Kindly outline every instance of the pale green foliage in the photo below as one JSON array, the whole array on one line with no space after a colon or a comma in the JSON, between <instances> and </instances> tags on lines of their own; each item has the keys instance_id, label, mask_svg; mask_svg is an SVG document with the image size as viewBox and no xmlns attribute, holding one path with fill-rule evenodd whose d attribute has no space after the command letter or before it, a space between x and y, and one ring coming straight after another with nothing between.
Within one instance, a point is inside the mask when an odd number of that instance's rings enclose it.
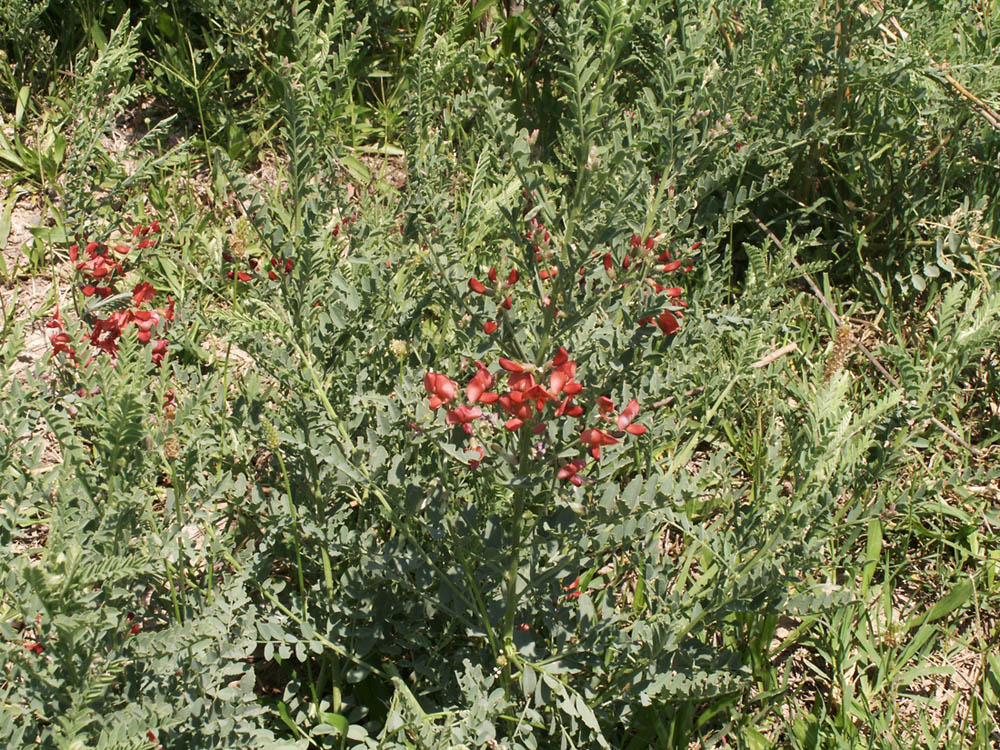
<instances>
[{"instance_id":1,"label":"pale green foliage","mask_svg":"<svg viewBox=\"0 0 1000 750\"><path fill-rule=\"evenodd\" d=\"M993 467L963 452L929 420L938 419L986 452L995 438L997 379L989 374L1000 332L996 269L971 244L995 235L995 212L982 201L990 136L928 79L929 54L963 62L998 45L976 9L911 7L898 11L913 39L888 51L879 23L853 3L532 3L508 16L506 3L210 2L196 8L150 0L120 19L110 8L63 22L89 39L59 53L74 62L73 107L56 119L67 153L44 185L59 194L46 235L61 254L72 235L114 239L154 211L165 231L137 263L178 304L162 366L128 328L113 362L84 341L92 315L113 309L82 292L69 264L53 268L67 332L79 345L81 363L45 356L23 368L31 321L5 321L0 336L0 604L0 739L13 748L423 748L928 747L984 747L994 740L1000 687L988 616L1000 597ZM535 433L509 431L486 403L470 437L442 413L464 401L473 361L484 362L501 384L500 355L544 369L562 346L578 364L580 420L546 418ZM978 657L977 684L941 709L948 727L910 722L898 705L942 673L944 657ZM144 94L171 113L137 147L134 176L107 162L101 139ZM802 281L808 273L902 384L891 386L856 351L826 370L836 326ZM582 428L616 429L595 407L597 396L639 403L643 435L622 435L596 461L579 441ZM491 270L520 272L509 305L469 290ZM431 410L422 381L429 370L457 380L455 401ZM274 181L255 173L243 136L276 148ZM978 91L988 90L997 68L987 59L958 71ZM177 152L157 140L180 123L202 133ZM684 318L669 337L645 321L666 309ZM558 478L558 468L585 456L579 487ZM381 169L406 171L402 190L387 188ZM920 165L940 141L941 159Z\"/></svg>"}]
</instances>

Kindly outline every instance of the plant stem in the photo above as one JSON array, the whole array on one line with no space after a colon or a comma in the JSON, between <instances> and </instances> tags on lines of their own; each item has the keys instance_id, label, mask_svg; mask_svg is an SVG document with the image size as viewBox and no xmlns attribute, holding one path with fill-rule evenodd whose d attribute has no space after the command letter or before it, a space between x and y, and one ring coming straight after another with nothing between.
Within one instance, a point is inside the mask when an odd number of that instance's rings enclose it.
<instances>
[{"instance_id":1,"label":"plant stem","mask_svg":"<svg viewBox=\"0 0 1000 750\"><path fill-rule=\"evenodd\" d=\"M274 451L279 463L293 527L293 535L297 574L297 582L301 599L301 611L304 620L307 612L307 600L302 561L300 531L296 507L292 495L288 473L280 449Z\"/></svg>"},{"instance_id":2,"label":"plant stem","mask_svg":"<svg viewBox=\"0 0 1000 750\"><path fill-rule=\"evenodd\" d=\"M521 547L523 547L524 515L528 492L527 487L518 487L515 491L513 510L513 523L511 535L513 542L506 578L506 604L502 631L506 660L503 666L504 682L508 689L513 673L513 667L518 655L513 642L513 638L518 599L517 582L519 572ZM519 438L519 454L518 473L523 477L530 457L530 433L522 429Z\"/></svg>"}]
</instances>

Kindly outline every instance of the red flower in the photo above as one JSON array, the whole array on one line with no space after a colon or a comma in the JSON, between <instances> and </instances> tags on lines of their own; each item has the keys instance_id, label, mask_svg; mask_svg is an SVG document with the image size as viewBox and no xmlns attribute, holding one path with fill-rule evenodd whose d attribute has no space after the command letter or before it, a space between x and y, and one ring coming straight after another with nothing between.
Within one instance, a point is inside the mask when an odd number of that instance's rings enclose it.
<instances>
[{"instance_id":1,"label":"red flower","mask_svg":"<svg viewBox=\"0 0 1000 750\"><path fill-rule=\"evenodd\" d=\"M290 257L284 261L284 270L285 274L289 274L293 267L293 261Z\"/></svg>"},{"instance_id":2,"label":"red flower","mask_svg":"<svg viewBox=\"0 0 1000 750\"><path fill-rule=\"evenodd\" d=\"M566 592L565 597L568 600L578 599L581 593L578 588L579 584L579 577L577 577L569 584L563 587Z\"/></svg>"},{"instance_id":3,"label":"red flower","mask_svg":"<svg viewBox=\"0 0 1000 750\"><path fill-rule=\"evenodd\" d=\"M581 406L572 404L573 395L567 395L556 410L555 415L556 417L560 417L564 415L575 417L579 417L583 414L583 410Z\"/></svg>"},{"instance_id":4,"label":"red flower","mask_svg":"<svg viewBox=\"0 0 1000 750\"><path fill-rule=\"evenodd\" d=\"M156 292L152 284L148 282L141 282L135 286L132 296L134 305L140 305L146 302L152 301L154 299Z\"/></svg>"},{"instance_id":5,"label":"red flower","mask_svg":"<svg viewBox=\"0 0 1000 750\"><path fill-rule=\"evenodd\" d=\"M560 480L568 480L574 485L579 486L583 483L582 479L578 476L578 472L586 465L586 460L582 458L578 458L566 464L559 469L556 477Z\"/></svg>"},{"instance_id":6,"label":"red flower","mask_svg":"<svg viewBox=\"0 0 1000 750\"><path fill-rule=\"evenodd\" d=\"M132 319L139 330L137 338L144 343L149 343L152 331L159 323L161 319L161 311L146 311L135 311L132 315ZM170 312L172 316L172 308Z\"/></svg>"},{"instance_id":7,"label":"red flower","mask_svg":"<svg viewBox=\"0 0 1000 750\"><path fill-rule=\"evenodd\" d=\"M557 395L562 392L570 385L576 373L576 361L568 359L568 354L564 348L560 348L553 360L549 380L550 386L550 390L553 396ZM579 392L579 389L570 387L567 393L571 391Z\"/></svg>"},{"instance_id":8,"label":"red flower","mask_svg":"<svg viewBox=\"0 0 1000 750\"><path fill-rule=\"evenodd\" d=\"M554 400L554 396L547 391L539 384L533 384L527 389L521 392L524 398L534 401L536 407L540 412L544 407L546 400Z\"/></svg>"},{"instance_id":9,"label":"red flower","mask_svg":"<svg viewBox=\"0 0 1000 750\"><path fill-rule=\"evenodd\" d=\"M167 352L168 343L167 339L160 338L154 341L152 349L152 361L156 364L160 364Z\"/></svg>"},{"instance_id":10,"label":"red flower","mask_svg":"<svg viewBox=\"0 0 1000 750\"><path fill-rule=\"evenodd\" d=\"M679 322L672 312L668 310L664 310L658 317L656 321L657 325L665 335L671 335L675 333L679 330Z\"/></svg>"},{"instance_id":11,"label":"red flower","mask_svg":"<svg viewBox=\"0 0 1000 750\"><path fill-rule=\"evenodd\" d=\"M599 396L596 401L599 412L602 416L614 410L614 402L606 396Z\"/></svg>"},{"instance_id":12,"label":"red flower","mask_svg":"<svg viewBox=\"0 0 1000 750\"><path fill-rule=\"evenodd\" d=\"M682 264L682 260L678 259L668 263L664 265L660 265L656 266L656 270L660 272L668 273L677 270Z\"/></svg>"},{"instance_id":13,"label":"red flower","mask_svg":"<svg viewBox=\"0 0 1000 750\"><path fill-rule=\"evenodd\" d=\"M79 249L77 244L72 244L69 249L69 260L72 262L76 262L78 259L78 251Z\"/></svg>"},{"instance_id":14,"label":"red flower","mask_svg":"<svg viewBox=\"0 0 1000 750\"><path fill-rule=\"evenodd\" d=\"M77 264L76 268L86 274L94 278L102 278L110 274L116 269L117 265L115 261L107 259L103 256L96 256L90 260L81 262Z\"/></svg>"},{"instance_id":15,"label":"red flower","mask_svg":"<svg viewBox=\"0 0 1000 750\"><path fill-rule=\"evenodd\" d=\"M495 393L489 393L488 390L493 383L493 376L482 363L477 362L477 372L468 383L466 391L466 396L471 405L478 402L485 403L494 403L500 397Z\"/></svg>"},{"instance_id":16,"label":"red flower","mask_svg":"<svg viewBox=\"0 0 1000 750\"><path fill-rule=\"evenodd\" d=\"M446 423L454 425L461 424L465 432L470 435L473 433L472 422L482 416L482 412L479 408L465 405L461 405L454 409L450 410L446 413Z\"/></svg>"},{"instance_id":17,"label":"red flower","mask_svg":"<svg viewBox=\"0 0 1000 750\"><path fill-rule=\"evenodd\" d=\"M505 423L505 427L511 431L519 429L528 420L533 416L533 409L531 400L526 398L524 394L518 391L512 391L512 392L501 395L498 400L502 409L513 417Z\"/></svg>"},{"instance_id":18,"label":"red flower","mask_svg":"<svg viewBox=\"0 0 1000 750\"><path fill-rule=\"evenodd\" d=\"M522 394L530 390L535 387L536 383L532 374L528 372L512 372L508 377L508 385L512 391L516 391Z\"/></svg>"},{"instance_id":19,"label":"red flower","mask_svg":"<svg viewBox=\"0 0 1000 750\"><path fill-rule=\"evenodd\" d=\"M39 656L44 651L44 647L40 643L32 641L25 640L23 644L26 650Z\"/></svg>"},{"instance_id":20,"label":"red flower","mask_svg":"<svg viewBox=\"0 0 1000 750\"><path fill-rule=\"evenodd\" d=\"M471 291L481 294L488 294L487 289L481 282L474 278L470 278L468 282L468 286Z\"/></svg>"},{"instance_id":21,"label":"red flower","mask_svg":"<svg viewBox=\"0 0 1000 750\"><path fill-rule=\"evenodd\" d=\"M99 319L95 321L90 338L90 344L114 357L117 353L118 345L117 340L121 337L123 329L133 320L133 314L130 310L113 313L106 319Z\"/></svg>"},{"instance_id":22,"label":"red flower","mask_svg":"<svg viewBox=\"0 0 1000 750\"><path fill-rule=\"evenodd\" d=\"M54 317L44 325L48 328L56 329L58 332L50 335L49 340L53 348L53 353L65 353L74 361L76 361L76 356L70 336L64 330L64 323L58 308Z\"/></svg>"},{"instance_id":23,"label":"red flower","mask_svg":"<svg viewBox=\"0 0 1000 750\"><path fill-rule=\"evenodd\" d=\"M484 459L485 451L481 445L471 445L465 454L473 454L478 457L469 460L469 466L470 470L475 471Z\"/></svg>"},{"instance_id":24,"label":"red flower","mask_svg":"<svg viewBox=\"0 0 1000 750\"><path fill-rule=\"evenodd\" d=\"M239 272L236 277L242 282L248 282L252 278L251 274L244 272Z\"/></svg>"},{"instance_id":25,"label":"red flower","mask_svg":"<svg viewBox=\"0 0 1000 750\"><path fill-rule=\"evenodd\" d=\"M630 434L635 435L641 435L645 433L647 428L645 426L632 424L633 420L637 415L640 407L637 399L632 399L625 408L619 415L617 419L617 425L620 430L624 430Z\"/></svg>"},{"instance_id":26,"label":"red flower","mask_svg":"<svg viewBox=\"0 0 1000 750\"><path fill-rule=\"evenodd\" d=\"M590 445L590 453L596 459L600 460L600 450L602 446L608 446L617 444L618 440L612 436L600 430L591 428L583 431L580 437L580 441L586 445Z\"/></svg>"},{"instance_id":27,"label":"red flower","mask_svg":"<svg viewBox=\"0 0 1000 750\"><path fill-rule=\"evenodd\" d=\"M483 325L483 329L486 334L493 334L498 328L497 322L493 321L486 321Z\"/></svg>"},{"instance_id":28,"label":"red flower","mask_svg":"<svg viewBox=\"0 0 1000 750\"><path fill-rule=\"evenodd\" d=\"M528 369L523 365L500 356L498 362L501 368L512 373L525 373Z\"/></svg>"},{"instance_id":29,"label":"red flower","mask_svg":"<svg viewBox=\"0 0 1000 750\"><path fill-rule=\"evenodd\" d=\"M68 334L64 332L53 334L49 338L54 353L66 353L70 358L75 360L75 351L72 345L72 340Z\"/></svg>"},{"instance_id":30,"label":"red flower","mask_svg":"<svg viewBox=\"0 0 1000 750\"><path fill-rule=\"evenodd\" d=\"M430 408L436 409L455 398L457 391L457 383L442 374L429 372L425 376L423 381L425 389L430 395L429 402Z\"/></svg>"}]
</instances>

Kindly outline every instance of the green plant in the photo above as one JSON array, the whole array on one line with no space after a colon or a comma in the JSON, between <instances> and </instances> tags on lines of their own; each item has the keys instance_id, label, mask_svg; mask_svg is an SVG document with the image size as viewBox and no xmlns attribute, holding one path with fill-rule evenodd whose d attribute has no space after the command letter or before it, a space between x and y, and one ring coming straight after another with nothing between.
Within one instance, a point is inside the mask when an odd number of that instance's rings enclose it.
<instances>
[{"instance_id":1,"label":"green plant","mask_svg":"<svg viewBox=\"0 0 1000 750\"><path fill-rule=\"evenodd\" d=\"M948 59L972 91L989 90L994 31L979 8L909 6L875 16L865 4L627 3L248 3L238 0L193 4L148 1L124 4L55 4L32 18L43 30L64 29L52 69L72 63L73 78L32 82L14 139L44 125L66 136L65 154L43 180L14 170L0 228L20 195L46 188L52 225L38 229L49 264L5 275L0 343L0 571L1 735L10 746L375 748L978 747L996 740L999 548L995 502L997 274L986 252L997 233L987 192L988 100L973 118L936 61ZM120 154L107 137L161 121ZM200 133L196 147L169 147L190 128ZM401 188L378 176L405 173Z\"/></svg>"}]
</instances>

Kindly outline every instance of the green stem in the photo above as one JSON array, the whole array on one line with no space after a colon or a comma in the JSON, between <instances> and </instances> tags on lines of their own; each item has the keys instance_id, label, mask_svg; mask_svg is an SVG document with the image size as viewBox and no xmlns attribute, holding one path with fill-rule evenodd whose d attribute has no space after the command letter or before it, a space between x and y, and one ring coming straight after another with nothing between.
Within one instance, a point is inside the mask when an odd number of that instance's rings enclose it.
<instances>
[{"instance_id":1,"label":"green stem","mask_svg":"<svg viewBox=\"0 0 1000 750\"><path fill-rule=\"evenodd\" d=\"M499 657L501 650L488 616L488 612L484 603L480 589L476 582L472 571L465 556L460 549L456 547L456 553L465 574L470 589L473 593L474 597L474 602L488 639L490 646L495 658Z\"/></svg>"},{"instance_id":2,"label":"green stem","mask_svg":"<svg viewBox=\"0 0 1000 750\"><path fill-rule=\"evenodd\" d=\"M528 491L526 487L519 487L515 490L512 533L513 546L506 576L506 604L502 631L506 661L503 667L505 684L512 679L514 663L518 657L513 641L514 630L518 599L517 592L517 582L519 573L521 550L523 543L524 520ZM518 473L524 476L530 455L530 433L522 429L519 440L519 456Z\"/></svg>"},{"instance_id":3,"label":"green stem","mask_svg":"<svg viewBox=\"0 0 1000 750\"><path fill-rule=\"evenodd\" d=\"M306 618L306 604L307 600L302 561L300 531L296 507L292 495L288 473L280 450L275 450L274 452L278 460L293 526L293 536L297 575L297 582L301 599L301 609L303 618Z\"/></svg>"},{"instance_id":4,"label":"green stem","mask_svg":"<svg viewBox=\"0 0 1000 750\"><path fill-rule=\"evenodd\" d=\"M183 487L177 483L176 474L170 469L168 463L168 471L174 486L174 500L176 520L178 528L177 535L178 562L180 585L180 596L186 606L186 594L188 587L185 570L185 553L183 547L183 543L185 523L182 505L182 501L186 498L186 493Z\"/></svg>"},{"instance_id":5,"label":"green stem","mask_svg":"<svg viewBox=\"0 0 1000 750\"><path fill-rule=\"evenodd\" d=\"M169 587L176 621L180 624L184 624L184 619L181 612L177 595L177 588L174 583L173 571L168 558L165 557L164 560Z\"/></svg>"}]
</instances>

